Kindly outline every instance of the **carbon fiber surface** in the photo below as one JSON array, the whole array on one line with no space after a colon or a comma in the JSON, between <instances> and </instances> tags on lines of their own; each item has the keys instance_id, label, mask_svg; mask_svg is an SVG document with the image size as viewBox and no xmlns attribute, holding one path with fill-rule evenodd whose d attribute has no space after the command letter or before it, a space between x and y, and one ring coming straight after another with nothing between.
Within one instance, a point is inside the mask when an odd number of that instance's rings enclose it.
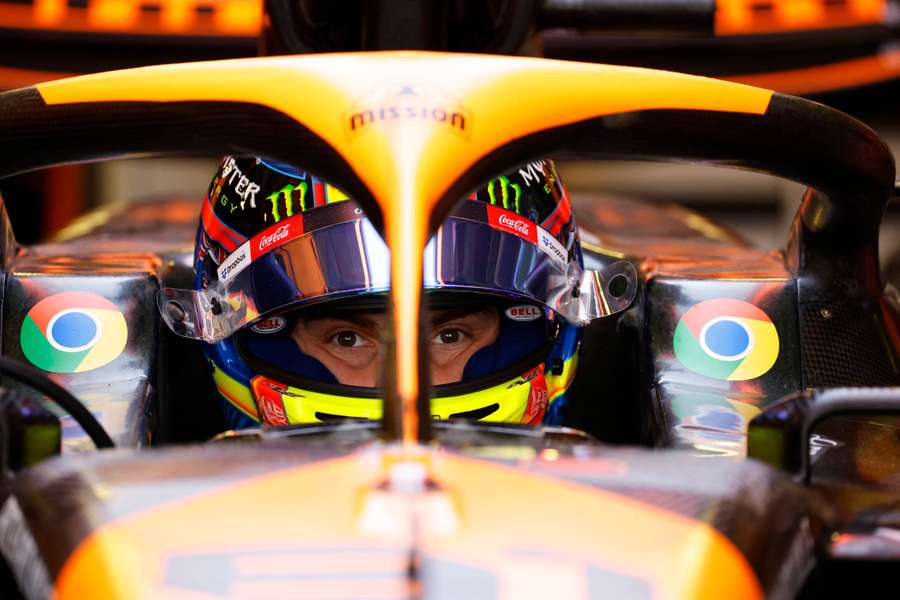
<instances>
[{"instance_id":1,"label":"carbon fiber surface","mask_svg":"<svg viewBox=\"0 0 900 600\"><path fill-rule=\"evenodd\" d=\"M816 302L800 305L800 325L803 344L801 356L805 388L821 388L862 385L869 386L886 386L900 384L900 379L884 334L884 326L876 315L854 304L839 301L835 302Z\"/></svg>"}]
</instances>

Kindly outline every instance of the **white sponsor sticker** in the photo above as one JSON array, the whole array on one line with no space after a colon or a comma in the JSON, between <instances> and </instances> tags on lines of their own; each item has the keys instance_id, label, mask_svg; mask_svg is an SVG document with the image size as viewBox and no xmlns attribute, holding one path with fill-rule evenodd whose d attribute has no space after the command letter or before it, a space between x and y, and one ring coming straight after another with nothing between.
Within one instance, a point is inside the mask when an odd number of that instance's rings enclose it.
<instances>
[{"instance_id":1,"label":"white sponsor sticker","mask_svg":"<svg viewBox=\"0 0 900 600\"><path fill-rule=\"evenodd\" d=\"M227 257L219 267L217 271L220 282L226 282L234 277L244 269L249 266L251 262L250 243L246 241L234 252Z\"/></svg>"},{"instance_id":2,"label":"white sponsor sticker","mask_svg":"<svg viewBox=\"0 0 900 600\"><path fill-rule=\"evenodd\" d=\"M517 305L506 309L505 314L511 320L524 322L529 321L533 321L542 317L544 312L537 306L528 304L524 304L522 305Z\"/></svg>"},{"instance_id":3,"label":"white sponsor sticker","mask_svg":"<svg viewBox=\"0 0 900 600\"><path fill-rule=\"evenodd\" d=\"M551 257L564 264L568 262L568 254L564 245L557 240L554 236L542 228L538 227L538 244L539 248Z\"/></svg>"},{"instance_id":4,"label":"white sponsor sticker","mask_svg":"<svg viewBox=\"0 0 900 600\"><path fill-rule=\"evenodd\" d=\"M283 317L277 316L273 316L258 322L251 326L251 330L257 333L266 334L271 334L282 330L286 326L286 321Z\"/></svg>"}]
</instances>

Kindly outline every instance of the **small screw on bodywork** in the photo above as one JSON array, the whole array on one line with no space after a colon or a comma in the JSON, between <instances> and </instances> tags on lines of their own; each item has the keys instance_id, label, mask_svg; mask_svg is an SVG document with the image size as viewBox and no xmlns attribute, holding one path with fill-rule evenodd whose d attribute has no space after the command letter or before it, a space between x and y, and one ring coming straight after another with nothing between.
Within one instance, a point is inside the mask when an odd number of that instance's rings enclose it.
<instances>
[{"instance_id":1,"label":"small screw on bodywork","mask_svg":"<svg viewBox=\"0 0 900 600\"><path fill-rule=\"evenodd\" d=\"M827 320L832 318L833 314L830 308L822 308L820 311L822 318Z\"/></svg>"}]
</instances>

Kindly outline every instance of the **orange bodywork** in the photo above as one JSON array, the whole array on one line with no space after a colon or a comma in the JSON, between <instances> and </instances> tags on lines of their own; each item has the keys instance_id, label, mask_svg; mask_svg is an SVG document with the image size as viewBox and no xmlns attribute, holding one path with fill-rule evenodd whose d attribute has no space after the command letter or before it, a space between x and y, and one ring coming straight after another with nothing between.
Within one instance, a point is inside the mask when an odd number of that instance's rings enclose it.
<instances>
[{"instance_id":1,"label":"orange bodywork","mask_svg":"<svg viewBox=\"0 0 900 600\"><path fill-rule=\"evenodd\" d=\"M57 599L82 598L87 589L96 600L123 598L204 598L204 594L173 586L167 562L197 555L225 555L231 570L221 578L231 583L223 597L337 598L361 591L369 598L407 597L420 590L428 598L428 565L457 565L485 572L493 579L498 599L563 597L575 600L588 597L588 571L592 568L623 575L646 586L653 596L675 599L761 598L760 587L744 556L725 538L710 526L623 496L490 463L439 452L417 457L434 485L424 494L386 492L374 486L383 481L379 467L397 466L392 450L381 449L307 466L291 468L190 498L162 505L113 523L92 534L66 562L56 582ZM407 575L410 550L415 545L426 572L424 591ZM464 580L454 589L465 598Z\"/></svg>"},{"instance_id":2,"label":"orange bodywork","mask_svg":"<svg viewBox=\"0 0 900 600\"><path fill-rule=\"evenodd\" d=\"M25 69L0 66L0 89L5 90L30 86L35 84L71 76L71 73Z\"/></svg>"}]
</instances>

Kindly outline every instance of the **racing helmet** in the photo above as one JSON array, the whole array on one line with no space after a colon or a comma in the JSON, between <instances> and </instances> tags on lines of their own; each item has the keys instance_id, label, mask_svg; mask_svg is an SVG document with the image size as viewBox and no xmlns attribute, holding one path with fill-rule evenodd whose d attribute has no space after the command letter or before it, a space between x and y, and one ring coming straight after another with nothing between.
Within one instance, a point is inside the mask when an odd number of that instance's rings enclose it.
<instances>
[{"instance_id":1,"label":"racing helmet","mask_svg":"<svg viewBox=\"0 0 900 600\"><path fill-rule=\"evenodd\" d=\"M194 290L162 289L159 309L174 332L203 341L213 379L230 428L311 423L337 418L380 419L383 404L377 382L361 385L329 365L330 356L304 345L308 332L331 352L351 352L358 344L356 324L367 315L383 318L390 283L389 250L361 208L341 190L305 171L267 159L225 157L203 202L194 258ZM488 182L458 203L425 248L424 284L430 312L443 320L432 324L432 340L437 350L460 339L460 330L446 329L446 322L477 313L491 331L476 347L471 347L451 380L434 381L430 410L434 419L460 418L523 423L560 422L576 367L585 302L571 302L582 275L583 259L569 197L551 160L527 163ZM369 343L369 357L378 362L377 344ZM345 323L343 330L327 330L323 323Z\"/></svg>"}]
</instances>

